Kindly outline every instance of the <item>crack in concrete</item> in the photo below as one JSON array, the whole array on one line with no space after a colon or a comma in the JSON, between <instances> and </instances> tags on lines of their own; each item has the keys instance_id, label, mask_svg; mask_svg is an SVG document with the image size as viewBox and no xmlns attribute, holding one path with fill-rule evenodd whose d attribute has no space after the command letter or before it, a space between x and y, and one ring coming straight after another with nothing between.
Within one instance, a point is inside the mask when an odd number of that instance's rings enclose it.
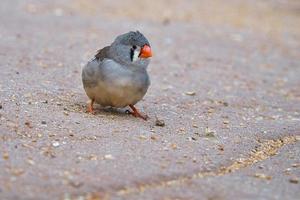
<instances>
[{"instance_id":1,"label":"crack in concrete","mask_svg":"<svg viewBox=\"0 0 300 200\"><path fill-rule=\"evenodd\" d=\"M260 142L260 146L252 150L248 157L244 158L240 158L238 159L230 165L226 167L222 167L214 171L206 172L198 172L191 175L185 175L181 176L168 180L164 180L159 182L151 183L144 183L134 186L126 187L115 192L118 196L122 196L137 193L141 193L148 190L158 188L175 186L187 183L189 181L202 178L208 177L212 177L221 176L232 173L238 170L243 169L254 164L265 160L277 154L280 148L286 145L295 143L300 140L300 136L286 136L278 139L267 140L263 142Z\"/></svg>"}]
</instances>

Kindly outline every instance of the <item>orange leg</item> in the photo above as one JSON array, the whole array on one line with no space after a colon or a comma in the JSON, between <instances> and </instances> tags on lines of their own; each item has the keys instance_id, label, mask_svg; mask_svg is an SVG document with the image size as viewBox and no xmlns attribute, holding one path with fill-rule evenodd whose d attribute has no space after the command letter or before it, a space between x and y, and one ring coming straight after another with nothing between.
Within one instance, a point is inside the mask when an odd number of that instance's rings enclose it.
<instances>
[{"instance_id":1,"label":"orange leg","mask_svg":"<svg viewBox=\"0 0 300 200\"><path fill-rule=\"evenodd\" d=\"M132 115L136 117L143 118L141 119L147 120L148 118L148 117L146 114L145 116L139 113L139 112L133 105L129 105L129 107L134 111L130 113L132 114Z\"/></svg>"},{"instance_id":2,"label":"orange leg","mask_svg":"<svg viewBox=\"0 0 300 200\"><path fill-rule=\"evenodd\" d=\"M92 100L88 103L87 109L87 113L88 112L92 114L95 114L93 106L94 102L94 99L90 99Z\"/></svg>"}]
</instances>

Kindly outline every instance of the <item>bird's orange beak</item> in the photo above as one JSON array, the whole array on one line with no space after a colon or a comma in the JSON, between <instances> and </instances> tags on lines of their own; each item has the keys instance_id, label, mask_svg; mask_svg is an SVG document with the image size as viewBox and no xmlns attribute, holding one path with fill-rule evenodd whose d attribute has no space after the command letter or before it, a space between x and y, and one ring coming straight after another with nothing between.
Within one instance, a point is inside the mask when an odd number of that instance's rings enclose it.
<instances>
[{"instance_id":1,"label":"bird's orange beak","mask_svg":"<svg viewBox=\"0 0 300 200\"><path fill-rule=\"evenodd\" d=\"M146 45L145 44L141 50L139 57L142 58L147 58L152 57L152 52L150 46Z\"/></svg>"}]
</instances>

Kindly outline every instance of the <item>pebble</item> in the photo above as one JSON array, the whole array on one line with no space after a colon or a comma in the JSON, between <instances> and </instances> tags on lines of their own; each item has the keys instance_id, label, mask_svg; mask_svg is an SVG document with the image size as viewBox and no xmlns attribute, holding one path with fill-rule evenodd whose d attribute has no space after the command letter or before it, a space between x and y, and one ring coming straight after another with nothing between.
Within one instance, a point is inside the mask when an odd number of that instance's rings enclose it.
<instances>
[{"instance_id":1,"label":"pebble","mask_svg":"<svg viewBox=\"0 0 300 200\"><path fill-rule=\"evenodd\" d=\"M292 167L296 168L300 167L300 163L295 163L291 165L293 166Z\"/></svg>"},{"instance_id":2,"label":"pebble","mask_svg":"<svg viewBox=\"0 0 300 200\"><path fill-rule=\"evenodd\" d=\"M56 141L52 143L52 146L55 147L59 147L60 145L61 144L57 141Z\"/></svg>"},{"instance_id":3,"label":"pebble","mask_svg":"<svg viewBox=\"0 0 300 200\"><path fill-rule=\"evenodd\" d=\"M153 140L157 140L157 137L155 135L151 135L150 139L151 138Z\"/></svg>"},{"instance_id":4,"label":"pebble","mask_svg":"<svg viewBox=\"0 0 300 200\"><path fill-rule=\"evenodd\" d=\"M223 123L224 124L229 124L229 121L228 120L224 120Z\"/></svg>"},{"instance_id":5,"label":"pebble","mask_svg":"<svg viewBox=\"0 0 300 200\"><path fill-rule=\"evenodd\" d=\"M155 126L159 126L164 127L165 125L165 124L164 120L162 120L156 119L155 124Z\"/></svg>"},{"instance_id":6,"label":"pebble","mask_svg":"<svg viewBox=\"0 0 300 200\"><path fill-rule=\"evenodd\" d=\"M259 173L256 173L254 176L254 177L267 180L271 180L273 178L271 176Z\"/></svg>"},{"instance_id":7,"label":"pebble","mask_svg":"<svg viewBox=\"0 0 300 200\"><path fill-rule=\"evenodd\" d=\"M186 95L191 96L195 96L196 94L197 93L193 91L189 91L185 93Z\"/></svg>"},{"instance_id":8,"label":"pebble","mask_svg":"<svg viewBox=\"0 0 300 200\"><path fill-rule=\"evenodd\" d=\"M6 152L3 153L3 158L4 160L8 160L9 158L9 154Z\"/></svg>"},{"instance_id":9,"label":"pebble","mask_svg":"<svg viewBox=\"0 0 300 200\"><path fill-rule=\"evenodd\" d=\"M206 126L205 132L205 136L208 137L215 137L215 132L209 128L207 127Z\"/></svg>"},{"instance_id":10,"label":"pebble","mask_svg":"<svg viewBox=\"0 0 300 200\"><path fill-rule=\"evenodd\" d=\"M229 105L229 103L225 102L223 102L223 105L226 107L230 106Z\"/></svg>"},{"instance_id":11,"label":"pebble","mask_svg":"<svg viewBox=\"0 0 300 200\"><path fill-rule=\"evenodd\" d=\"M28 159L27 162L27 163L31 165L35 165L35 163L32 159Z\"/></svg>"},{"instance_id":12,"label":"pebble","mask_svg":"<svg viewBox=\"0 0 300 200\"><path fill-rule=\"evenodd\" d=\"M114 158L111 154L106 154L104 157L104 159L111 160L115 159Z\"/></svg>"},{"instance_id":13,"label":"pebble","mask_svg":"<svg viewBox=\"0 0 300 200\"><path fill-rule=\"evenodd\" d=\"M290 184L291 183L298 184L299 183L299 179L297 178L293 178L289 179Z\"/></svg>"},{"instance_id":14,"label":"pebble","mask_svg":"<svg viewBox=\"0 0 300 200\"><path fill-rule=\"evenodd\" d=\"M146 140L147 138L148 137L144 135L140 135L139 138L143 140Z\"/></svg>"},{"instance_id":15,"label":"pebble","mask_svg":"<svg viewBox=\"0 0 300 200\"><path fill-rule=\"evenodd\" d=\"M171 148L174 149L174 150L178 148L176 144L174 142L172 145L171 143Z\"/></svg>"}]
</instances>

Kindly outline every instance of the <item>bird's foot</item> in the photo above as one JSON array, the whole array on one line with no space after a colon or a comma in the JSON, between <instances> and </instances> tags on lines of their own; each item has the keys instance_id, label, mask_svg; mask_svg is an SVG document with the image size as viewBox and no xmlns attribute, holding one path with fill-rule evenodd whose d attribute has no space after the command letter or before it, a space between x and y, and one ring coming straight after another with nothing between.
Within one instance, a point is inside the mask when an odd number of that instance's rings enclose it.
<instances>
[{"instance_id":1,"label":"bird's foot","mask_svg":"<svg viewBox=\"0 0 300 200\"><path fill-rule=\"evenodd\" d=\"M95 112L95 111L93 107L94 101L95 100L92 100L88 103L87 108L87 112L93 114L94 116Z\"/></svg>"},{"instance_id":2,"label":"bird's foot","mask_svg":"<svg viewBox=\"0 0 300 200\"><path fill-rule=\"evenodd\" d=\"M146 121L149 117L147 115L143 115L140 113L139 112L133 105L129 105L129 106L132 110L132 112L128 110L126 111L128 112L134 116L134 117L138 117L141 118Z\"/></svg>"}]
</instances>

